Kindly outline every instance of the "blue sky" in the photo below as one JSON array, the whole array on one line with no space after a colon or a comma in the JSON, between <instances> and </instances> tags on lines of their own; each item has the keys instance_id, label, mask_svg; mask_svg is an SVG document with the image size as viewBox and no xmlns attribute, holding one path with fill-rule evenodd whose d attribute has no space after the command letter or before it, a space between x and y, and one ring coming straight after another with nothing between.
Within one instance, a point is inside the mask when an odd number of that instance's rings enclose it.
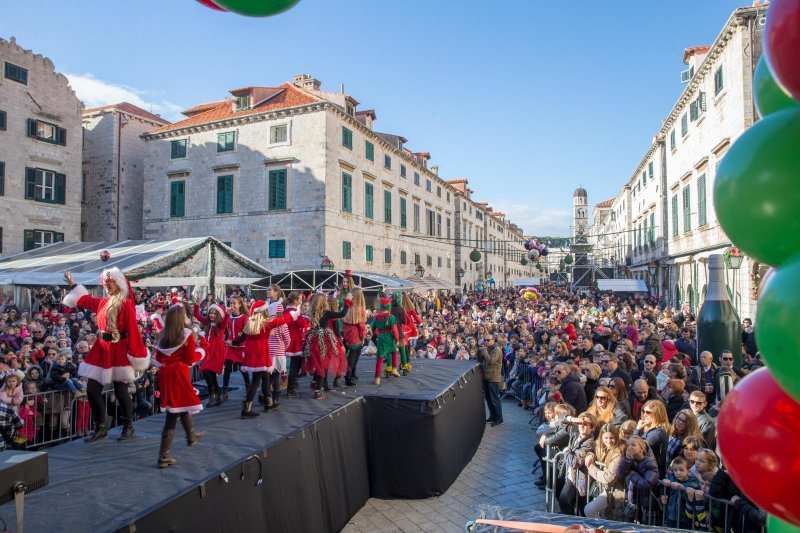
<instances>
[{"instance_id":1,"label":"blue sky","mask_svg":"<svg viewBox=\"0 0 800 533\"><path fill-rule=\"evenodd\" d=\"M0 0L0 37L16 36L19 44L51 58L60 72L67 73L88 107L127 100L175 119L180 109L225 97L230 89L250 85L277 85L302 72L322 80L323 89L337 91L344 82L346 91L377 114L376 130L405 135L410 150L429 151L443 178L468 178L476 200L488 201L531 234L565 236L570 234L572 192L580 183L588 190L591 205L614 196L628 179L682 90L679 78L684 47L711 44L734 8L751 3L747 0L618 0L614 2L514 0L302 0L294 9L275 17L256 19L212 11L191 0Z\"/></svg>"}]
</instances>

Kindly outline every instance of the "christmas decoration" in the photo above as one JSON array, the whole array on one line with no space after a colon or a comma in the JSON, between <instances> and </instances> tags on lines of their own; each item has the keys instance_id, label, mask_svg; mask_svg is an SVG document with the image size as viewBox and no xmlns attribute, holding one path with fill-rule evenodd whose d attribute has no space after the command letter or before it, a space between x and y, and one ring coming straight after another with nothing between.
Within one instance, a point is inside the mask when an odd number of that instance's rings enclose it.
<instances>
[{"instance_id":1,"label":"christmas decoration","mask_svg":"<svg viewBox=\"0 0 800 533\"><path fill-rule=\"evenodd\" d=\"M769 69L766 58L762 56L757 66L754 76L754 99L759 115L763 118L770 114L789 108L800 106L800 103L792 99L777 83Z\"/></svg>"},{"instance_id":2,"label":"christmas decoration","mask_svg":"<svg viewBox=\"0 0 800 533\"><path fill-rule=\"evenodd\" d=\"M765 53L770 68L780 86L796 100L800 101L800 62L797 55L800 51L800 0L772 0L768 11L764 40Z\"/></svg>"},{"instance_id":3,"label":"christmas decoration","mask_svg":"<svg viewBox=\"0 0 800 533\"><path fill-rule=\"evenodd\" d=\"M221 7L212 0L197 0L199 3L205 6L215 10L222 11L226 11L225 9Z\"/></svg>"},{"instance_id":4,"label":"christmas decoration","mask_svg":"<svg viewBox=\"0 0 800 533\"><path fill-rule=\"evenodd\" d=\"M480 261L481 257L481 253L475 248L470 252L469 257L472 262L476 262Z\"/></svg>"},{"instance_id":5,"label":"christmas decoration","mask_svg":"<svg viewBox=\"0 0 800 533\"><path fill-rule=\"evenodd\" d=\"M217 5L230 11L239 14L254 17L263 17L275 15L285 11L289 9L299 2L299 0L213 0Z\"/></svg>"},{"instance_id":6,"label":"christmas decoration","mask_svg":"<svg viewBox=\"0 0 800 533\"><path fill-rule=\"evenodd\" d=\"M100 256L99 256L102 262L106 262L109 260L111 256L109 251L107 250L103 250L100 254Z\"/></svg>"},{"instance_id":7,"label":"christmas decoration","mask_svg":"<svg viewBox=\"0 0 800 533\"><path fill-rule=\"evenodd\" d=\"M565 256L563 260L565 265L571 265L573 262L573 257L569 254Z\"/></svg>"}]
</instances>

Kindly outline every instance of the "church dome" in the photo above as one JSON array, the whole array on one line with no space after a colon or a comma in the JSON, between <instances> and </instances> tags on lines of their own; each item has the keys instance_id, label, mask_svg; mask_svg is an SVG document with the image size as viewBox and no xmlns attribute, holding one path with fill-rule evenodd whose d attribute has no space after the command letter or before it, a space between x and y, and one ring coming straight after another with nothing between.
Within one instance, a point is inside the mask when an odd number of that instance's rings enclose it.
<instances>
[{"instance_id":1,"label":"church dome","mask_svg":"<svg viewBox=\"0 0 800 533\"><path fill-rule=\"evenodd\" d=\"M586 190L584 188L580 187L575 190L573 197L580 197L587 198L588 195Z\"/></svg>"}]
</instances>

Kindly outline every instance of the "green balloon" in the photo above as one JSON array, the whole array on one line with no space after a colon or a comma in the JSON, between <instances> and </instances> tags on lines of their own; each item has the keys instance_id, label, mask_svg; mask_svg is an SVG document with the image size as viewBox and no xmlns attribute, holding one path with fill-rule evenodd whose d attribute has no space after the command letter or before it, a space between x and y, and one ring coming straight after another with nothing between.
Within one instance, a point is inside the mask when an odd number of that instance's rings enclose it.
<instances>
[{"instance_id":1,"label":"green balloon","mask_svg":"<svg viewBox=\"0 0 800 533\"><path fill-rule=\"evenodd\" d=\"M768 533L800 533L800 527L794 525L788 522L784 521L777 517L769 514L767 522L767 529Z\"/></svg>"},{"instance_id":2,"label":"green balloon","mask_svg":"<svg viewBox=\"0 0 800 533\"><path fill-rule=\"evenodd\" d=\"M779 267L771 277L762 291L758 301L756 328L756 337L759 348L774 378L786 392L796 401L800 402L800 338L797 331L797 321L800 314L800 254L790 262Z\"/></svg>"},{"instance_id":3,"label":"green balloon","mask_svg":"<svg viewBox=\"0 0 800 533\"><path fill-rule=\"evenodd\" d=\"M758 63L757 67L754 74L754 98L756 107L760 116L764 117L772 113L785 109L795 107L800 107L800 102L796 101L781 88L776 82L769 68L765 56L762 56Z\"/></svg>"},{"instance_id":4,"label":"green balloon","mask_svg":"<svg viewBox=\"0 0 800 533\"><path fill-rule=\"evenodd\" d=\"M717 170L714 187L714 203L719 222L733 243L758 261L774 266L780 265L800 250L800 218L797 211L800 204L800 107L772 113L744 132L728 151Z\"/></svg>"},{"instance_id":5,"label":"green balloon","mask_svg":"<svg viewBox=\"0 0 800 533\"><path fill-rule=\"evenodd\" d=\"M278 14L289 9L299 2L299 0L214 0L214 2L232 12L243 15L255 17L264 17Z\"/></svg>"}]
</instances>

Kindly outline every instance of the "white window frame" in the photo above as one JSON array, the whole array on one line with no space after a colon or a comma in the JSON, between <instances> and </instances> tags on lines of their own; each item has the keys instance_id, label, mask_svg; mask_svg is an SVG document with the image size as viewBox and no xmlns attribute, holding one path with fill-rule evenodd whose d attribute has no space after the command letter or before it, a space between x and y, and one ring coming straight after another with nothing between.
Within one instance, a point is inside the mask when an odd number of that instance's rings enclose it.
<instances>
[{"instance_id":1,"label":"white window frame","mask_svg":"<svg viewBox=\"0 0 800 533\"><path fill-rule=\"evenodd\" d=\"M49 231L37 230L33 230L34 242L34 249L39 248L53 244L55 236L55 232Z\"/></svg>"},{"instance_id":2,"label":"white window frame","mask_svg":"<svg viewBox=\"0 0 800 533\"><path fill-rule=\"evenodd\" d=\"M36 181L34 198L40 200L55 201L55 182L56 172L36 168Z\"/></svg>"},{"instance_id":3,"label":"white window frame","mask_svg":"<svg viewBox=\"0 0 800 533\"><path fill-rule=\"evenodd\" d=\"M270 125L269 130L269 146L287 146L291 145L291 132L292 134L291 120L286 122L278 123ZM283 141L273 141L273 131L285 126L286 130L286 139Z\"/></svg>"},{"instance_id":4,"label":"white window frame","mask_svg":"<svg viewBox=\"0 0 800 533\"><path fill-rule=\"evenodd\" d=\"M57 142L57 134L58 128L54 125L45 122L37 121L36 124L36 139L41 140L52 142ZM49 134L46 133L49 127Z\"/></svg>"}]
</instances>

